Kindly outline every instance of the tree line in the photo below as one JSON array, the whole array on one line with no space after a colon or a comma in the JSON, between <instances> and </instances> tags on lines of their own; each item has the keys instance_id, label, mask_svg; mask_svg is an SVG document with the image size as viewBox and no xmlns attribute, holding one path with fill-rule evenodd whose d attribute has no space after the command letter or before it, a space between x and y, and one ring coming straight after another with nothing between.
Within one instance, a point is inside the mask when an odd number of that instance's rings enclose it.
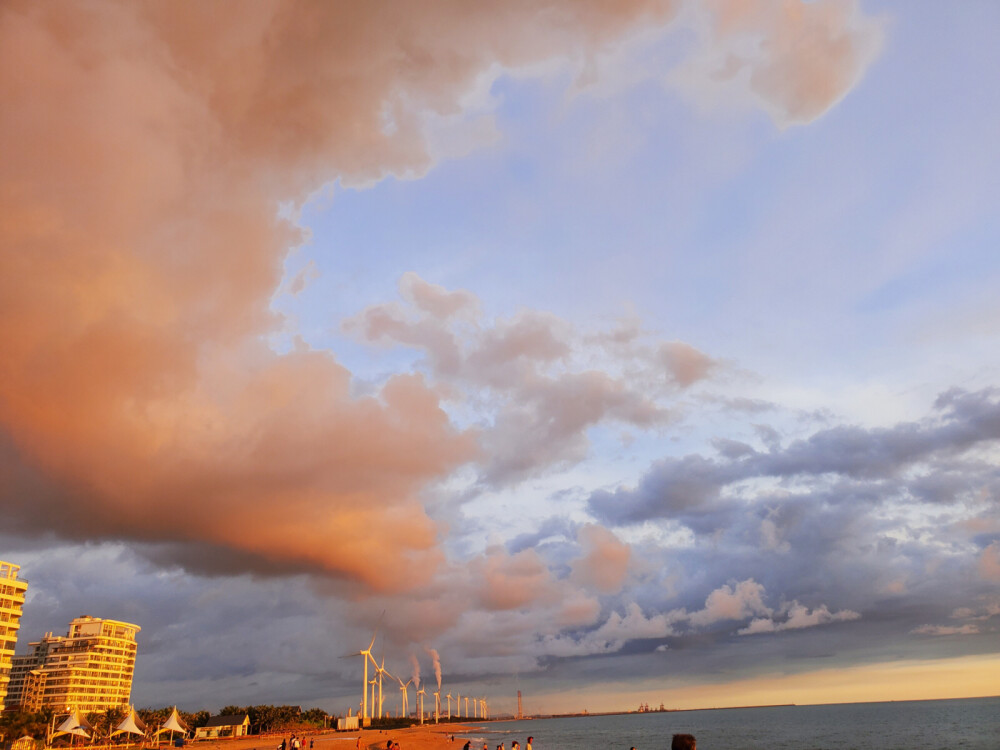
<instances>
[{"instance_id":1,"label":"tree line","mask_svg":"<svg viewBox=\"0 0 1000 750\"><path fill-rule=\"evenodd\" d=\"M190 712L177 710L182 721L191 732L205 725L213 715L245 715L249 717L251 733L256 734L279 731L294 728L322 728L330 715L318 707L303 711L300 706L282 706L266 705L242 706L228 705L215 714L205 710ZM0 735L4 736L6 742L27 735L42 740L51 726L54 715L53 709L45 709L39 712L0 712ZM94 737L107 737L128 714L126 708L113 708L103 712L93 712L86 715L87 721L94 727ZM174 709L170 707L137 709L137 714L151 732L160 727Z\"/></svg>"}]
</instances>

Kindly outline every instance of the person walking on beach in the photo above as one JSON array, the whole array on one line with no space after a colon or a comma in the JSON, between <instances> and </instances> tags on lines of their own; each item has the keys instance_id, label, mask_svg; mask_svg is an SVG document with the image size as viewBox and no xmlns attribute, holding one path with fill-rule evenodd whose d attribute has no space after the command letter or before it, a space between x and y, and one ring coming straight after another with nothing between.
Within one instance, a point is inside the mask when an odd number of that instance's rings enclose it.
<instances>
[{"instance_id":1,"label":"person walking on beach","mask_svg":"<svg viewBox=\"0 0 1000 750\"><path fill-rule=\"evenodd\" d=\"M533 735L527 738L525 750L532 750Z\"/></svg>"},{"instance_id":2,"label":"person walking on beach","mask_svg":"<svg viewBox=\"0 0 1000 750\"><path fill-rule=\"evenodd\" d=\"M696 750L696 738L690 734L674 734L672 739L671 750Z\"/></svg>"}]
</instances>

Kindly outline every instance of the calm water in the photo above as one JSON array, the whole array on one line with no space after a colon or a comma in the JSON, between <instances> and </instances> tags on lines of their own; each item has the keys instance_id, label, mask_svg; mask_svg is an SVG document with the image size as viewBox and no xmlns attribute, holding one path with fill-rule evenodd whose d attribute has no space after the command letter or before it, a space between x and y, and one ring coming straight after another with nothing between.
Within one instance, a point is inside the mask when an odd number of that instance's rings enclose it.
<instances>
[{"instance_id":1,"label":"calm water","mask_svg":"<svg viewBox=\"0 0 1000 750\"><path fill-rule=\"evenodd\" d=\"M523 745L528 734L535 736L534 750L584 750L590 748L657 750L669 748L672 733L695 734L699 750L964 750L1000 750L1000 697L979 699L712 710L586 717L491 723L468 735L477 750L486 742L492 750L503 741L507 750L515 738Z\"/></svg>"}]
</instances>

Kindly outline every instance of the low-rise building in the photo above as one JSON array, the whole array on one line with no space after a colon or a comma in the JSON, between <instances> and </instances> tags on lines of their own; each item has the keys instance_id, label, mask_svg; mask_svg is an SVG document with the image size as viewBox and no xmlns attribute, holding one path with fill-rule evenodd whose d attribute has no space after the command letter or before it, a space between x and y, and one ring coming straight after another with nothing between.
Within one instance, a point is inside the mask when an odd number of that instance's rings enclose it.
<instances>
[{"instance_id":1,"label":"low-rise building","mask_svg":"<svg viewBox=\"0 0 1000 750\"><path fill-rule=\"evenodd\" d=\"M8 686L16 645L17 638L28 582L19 577L20 566L0 560L0 702L3 702L8 691Z\"/></svg>"},{"instance_id":2,"label":"low-rise building","mask_svg":"<svg viewBox=\"0 0 1000 750\"><path fill-rule=\"evenodd\" d=\"M5 705L9 708L27 711L38 711L48 707L60 711L75 709L85 713L129 705L137 649L136 635L140 626L114 620L83 616L72 620L67 636L58 636L48 633L40 640L29 644L32 653L14 657Z\"/></svg>"},{"instance_id":3,"label":"low-rise building","mask_svg":"<svg viewBox=\"0 0 1000 750\"><path fill-rule=\"evenodd\" d=\"M220 738L233 738L245 735L249 732L250 722L247 714L232 714L211 717L206 724L196 730L195 739Z\"/></svg>"}]
</instances>

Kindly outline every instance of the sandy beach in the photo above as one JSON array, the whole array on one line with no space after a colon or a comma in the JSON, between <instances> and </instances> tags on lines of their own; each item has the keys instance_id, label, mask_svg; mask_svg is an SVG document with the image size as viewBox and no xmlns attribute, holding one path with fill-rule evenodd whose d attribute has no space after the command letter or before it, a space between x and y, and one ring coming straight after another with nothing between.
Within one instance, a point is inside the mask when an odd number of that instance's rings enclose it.
<instances>
[{"instance_id":1,"label":"sandy beach","mask_svg":"<svg viewBox=\"0 0 1000 750\"><path fill-rule=\"evenodd\" d=\"M466 724L430 724L395 730L385 730L371 729L347 732L325 731L305 734L305 746L306 750L311 739L314 744L313 750L385 750L387 740L398 742L401 750L445 750L450 747L459 750L470 737L471 726ZM282 735L266 735L227 740L201 741L185 745L194 750L274 750L281 743ZM290 732L283 735L286 739L291 736ZM449 740L454 735L454 742Z\"/></svg>"}]
</instances>

